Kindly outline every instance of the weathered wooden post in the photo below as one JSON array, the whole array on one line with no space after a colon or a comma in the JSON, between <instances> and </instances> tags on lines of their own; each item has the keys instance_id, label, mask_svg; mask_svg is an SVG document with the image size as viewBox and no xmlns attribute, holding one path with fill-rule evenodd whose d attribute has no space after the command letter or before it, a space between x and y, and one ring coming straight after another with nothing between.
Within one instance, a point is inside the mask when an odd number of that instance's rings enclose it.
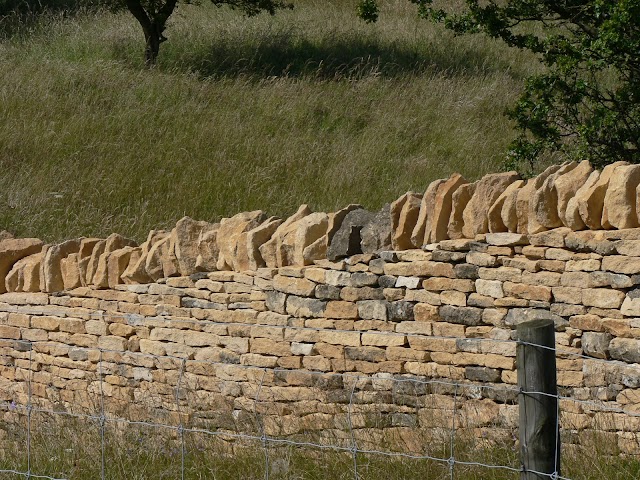
<instances>
[{"instance_id":1,"label":"weathered wooden post","mask_svg":"<svg viewBox=\"0 0 640 480\"><path fill-rule=\"evenodd\" d=\"M520 391L519 398L519 435L523 468L520 480L531 480L548 479L550 474L560 474L560 448L555 347L555 332L553 320L533 320L517 325L517 335L520 342L517 346L517 374Z\"/></svg>"}]
</instances>

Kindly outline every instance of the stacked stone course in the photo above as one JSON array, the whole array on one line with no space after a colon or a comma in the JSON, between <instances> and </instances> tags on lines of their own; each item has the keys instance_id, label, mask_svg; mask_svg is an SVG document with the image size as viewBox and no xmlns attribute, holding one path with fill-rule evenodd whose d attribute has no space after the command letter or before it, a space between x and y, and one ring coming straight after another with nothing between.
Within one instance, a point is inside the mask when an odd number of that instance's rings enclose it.
<instances>
[{"instance_id":1,"label":"stacked stone course","mask_svg":"<svg viewBox=\"0 0 640 480\"><path fill-rule=\"evenodd\" d=\"M0 237L0 273L6 293L0 293L0 401L26 404L28 377L31 393L42 408L88 411L96 405L91 399L101 387L112 413L142 420L160 410L175 413L175 384L182 375L192 397L185 415L215 428L229 428L255 405L256 388L260 385L268 435L294 435L321 429L342 435L350 386L357 382L361 434L372 443L392 431L410 443L418 427L439 429L436 413L452 409L453 381L461 384L459 414L477 435L510 437L518 424L514 329L518 323L540 317L554 320L558 349L558 381L562 395L583 401L596 401L615 412L609 413L563 399L563 428L571 443L583 443L588 431L601 430L611 435L618 452L640 454L640 421L619 411L637 412L640 405L640 231L636 209L636 166L616 165L597 172L583 162L552 167L527 183L513 173L490 175L471 185L458 175L431 184L424 195L407 194L377 215L352 205L334 214L312 213L306 205L284 222L257 212L243 213L215 224L183 218L171 232L153 231L142 246L115 234L106 239L79 239L48 246L37 240ZM400 379L415 380L423 387L412 402L393 402L402 396ZM391 411L398 423L373 430L365 417ZM99 362L106 370L101 383L97 377ZM442 379L440 388L425 382Z\"/></svg>"}]
</instances>

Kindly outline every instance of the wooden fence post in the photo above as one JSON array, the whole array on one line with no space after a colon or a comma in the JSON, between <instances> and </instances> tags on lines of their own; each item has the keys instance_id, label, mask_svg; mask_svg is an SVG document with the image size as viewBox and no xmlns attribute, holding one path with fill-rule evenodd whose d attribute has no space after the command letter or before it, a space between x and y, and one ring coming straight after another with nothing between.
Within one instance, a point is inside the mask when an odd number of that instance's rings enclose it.
<instances>
[{"instance_id":1,"label":"wooden fence post","mask_svg":"<svg viewBox=\"0 0 640 480\"><path fill-rule=\"evenodd\" d=\"M549 479L554 472L560 476L560 448L555 345L555 332L553 320L534 320L518 324L517 332L519 343L517 347L517 375L520 392L519 397L519 436L523 469L520 480L530 480Z\"/></svg>"}]
</instances>

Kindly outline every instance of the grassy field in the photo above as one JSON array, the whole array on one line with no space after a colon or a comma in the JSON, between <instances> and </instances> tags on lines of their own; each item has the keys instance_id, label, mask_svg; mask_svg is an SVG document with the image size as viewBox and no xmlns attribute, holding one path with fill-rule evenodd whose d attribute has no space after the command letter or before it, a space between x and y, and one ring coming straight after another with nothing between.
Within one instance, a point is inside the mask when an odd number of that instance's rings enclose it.
<instances>
[{"instance_id":1,"label":"grassy field","mask_svg":"<svg viewBox=\"0 0 640 480\"><path fill-rule=\"evenodd\" d=\"M172 18L156 69L144 69L142 32L129 14L94 13L64 18L46 18L25 32L0 39L0 227L21 236L36 236L51 241L78 236L104 236L115 231L142 240L149 229L169 226L185 214L210 221L245 210L261 209L273 215L288 216L300 203L309 203L314 210L332 211L353 202L376 209L408 190L423 191L429 182L457 171L472 179L500 168L513 130L503 111L516 99L524 78L536 68L535 60L484 37L455 38L442 28L418 19L413 5L405 0L386 1L378 24L368 25L356 18L354 0L297 0L295 10L246 19L236 12L206 4L199 6L181 5Z\"/></svg>"}]
</instances>

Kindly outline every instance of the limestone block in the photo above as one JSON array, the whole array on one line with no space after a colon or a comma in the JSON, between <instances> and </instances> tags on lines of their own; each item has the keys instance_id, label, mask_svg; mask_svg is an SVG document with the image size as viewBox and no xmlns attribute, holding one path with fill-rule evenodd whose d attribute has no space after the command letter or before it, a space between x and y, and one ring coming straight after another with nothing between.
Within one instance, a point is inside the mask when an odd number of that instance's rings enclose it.
<instances>
[{"instance_id":1,"label":"limestone block","mask_svg":"<svg viewBox=\"0 0 640 480\"><path fill-rule=\"evenodd\" d=\"M16 262L6 278L5 285L7 292L36 292L40 291L40 265L43 255L41 252L25 257Z\"/></svg>"},{"instance_id":2,"label":"limestone block","mask_svg":"<svg viewBox=\"0 0 640 480\"><path fill-rule=\"evenodd\" d=\"M50 246L44 253L40 269L41 290L45 292L55 292L64 290L64 285L60 263L62 259L73 253L77 253L79 250L81 239L73 239L59 244Z\"/></svg>"},{"instance_id":3,"label":"limestone block","mask_svg":"<svg viewBox=\"0 0 640 480\"><path fill-rule=\"evenodd\" d=\"M611 358L631 363L640 363L640 340L625 338L614 338L609 345L609 351Z\"/></svg>"},{"instance_id":4,"label":"limestone block","mask_svg":"<svg viewBox=\"0 0 640 480\"><path fill-rule=\"evenodd\" d=\"M61 259L60 264L61 272L63 280L64 290L70 290L81 286L79 263L79 253L73 253L65 258Z\"/></svg>"},{"instance_id":5,"label":"limestone block","mask_svg":"<svg viewBox=\"0 0 640 480\"><path fill-rule=\"evenodd\" d=\"M393 228L392 243L393 250L408 250L417 246L412 244L411 237L419 215L422 195L412 192L408 192L391 204L392 228Z\"/></svg>"},{"instance_id":6,"label":"limestone block","mask_svg":"<svg viewBox=\"0 0 640 480\"><path fill-rule=\"evenodd\" d=\"M283 220L271 217L260 225L243 234L245 240L241 240L246 243L247 261L246 268L241 268L243 269L255 270L267 266L260 252L260 247L270 239L272 238L278 228L283 222Z\"/></svg>"},{"instance_id":7,"label":"limestone block","mask_svg":"<svg viewBox=\"0 0 640 480\"><path fill-rule=\"evenodd\" d=\"M314 260L320 260L326 258L327 246L327 235L329 220L329 215L322 212L317 212L311 214L297 222L297 226L295 234L295 241L293 251L293 265L303 266L313 264Z\"/></svg>"},{"instance_id":8,"label":"limestone block","mask_svg":"<svg viewBox=\"0 0 640 480\"><path fill-rule=\"evenodd\" d=\"M477 279L475 282L475 288L477 293L481 295L488 296L494 298L501 298L505 296L503 289L502 282L498 280L490 280Z\"/></svg>"},{"instance_id":9,"label":"limestone block","mask_svg":"<svg viewBox=\"0 0 640 480\"><path fill-rule=\"evenodd\" d=\"M373 220L376 214L362 208L354 208L345 215L339 227L333 234L327 250L327 258L332 261L351 256L362 252L362 230L367 224ZM335 220L333 225L329 230L335 227Z\"/></svg>"},{"instance_id":10,"label":"limestone block","mask_svg":"<svg viewBox=\"0 0 640 480\"><path fill-rule=\"evenodd\" d=\"M291 294L303 296L312 296L314 292L316 285L315 283L307 279L301 278L288 277L280 275L276 275L273 280L273 288L278 291Z\"/></svg>"},{"instance_id":11,"label":"limestone block","mask_svg":"<svg viewBox=\"0 0 640 480\"><path fill-rule=\"evenodd\" d=\"M199 253L199 242L203 234L212 230L217 231L220 225L211 223L204 221L197 221L187 216L185 216L177 222L176 226L170 234L174 237L175 253L178 264L178 269L181 275L186 276L195 273L197 270L196 264Z\"/></svg>"},{"instance_id":12,"label":"limestone block","mask_svg":"<svg viewBox=\"0 0 640 480\"><path fill-rule=\"evenodd\" d=\"M528 234L535 234L550 229L560 227L563 225L558 213L558 197L555 182L558 178L574 170L579 165L575 162L571 162L562 165L558 170L549 175L538 189L534 190L529 203Z\"/></svg>"},{"instance_id":13,"label":"limestone block","mask_svg":"<svg viewBox=\"0 0 640 480\"><path fill-rule=\"evenodd\" d=\"M278 262L277 252L279 243L282 243L282 238L297 221L312 213L307 204L302 204L295 213L284 221L276 230L270 239L259 247L259 251L267 267L274 268L281 266Z\"/></svg>"},{"instance_id":14,"label":"limestone block","mask_svg":"<svg viewBox=\"0 0 640 480\"><path fill-rule=\"evenodd\" d=\"M416 222L416 224L411 234L411 243L420 248L423 244L430 243L427 239L430 237L431 224L430 219L434 210L438 187L444 183L445 179L438 179L429 184L421 200L419 212Z\"/></svg>"},{"instance_id":15,"label":"limestone block","mask_svg":"<svg viewBox=\"0 0 640 480\"><path fill-rule=\"evenodd\" d=\"M515 231L517 224L517 217L515 207L515 198L517 198L517 191L525 185L526 180L516 180L507 187L498 197L488 210L488 223L489 233ZM509 205L505 207L505 202L510 199ZM503 209L505 218L503 221ZM514 229L510 231L510 225Z\"/></svg>"},{"instance_id":16,"label":"limestone block","mask_svg":"<svg viewBox=\"0 0 640 480\"><path fill-rule=\"evenodd\" d=\"M519 233L527 234L529 231L528 227L530 212L530 201L535 191L542 187L545 180L552 174L559 170L562 167L558 165L552 165L545 170L536 177L530 180L521 188L517 192L517 197L515 201L516 212L518 223L516 230ZM509 231L512 231L510 227Z\"/></svg>"},{"instance_id":17,"label":"limestone block","mask_svg":"<svg viewBox=\"0 0 640 480\"><path fill-rule=\"evenodd\" d=\"M449 221L453 207L453 195L460 187L468 183L465 178L458 174L453 174L450 178L438 186L433 209L429 216L423 244L434 243L448 239L448 227Z\"/></svg>"},{"instance_id":18,"label":"limestone block","mask_svg":"<svg viewBox=\"0 0 640 480\"><path fill-rule=\"evenodd\" d=\"M126 284L138 284L151 283L153 280L146 271L146 265L149 252L153 246L157 244L161 240L167 237L169 233L163 230L153 230L148 233L147 239L140 247L140 255L132 255L130 263L121 276L121 277ZM92 255L92 259L97 252L98 258L104 250L104 243L100 252L99 244L97 244ZM91 273L89 268L87 268L87 279ZM92 277L89 281L91 284Z\"/></svg>"},{"instance_id":19,"label":"limestone block","mask_svg":"<svg viewBox=\"0 0 640 480\"><path fill-rule=\"evenodd\" d=\"M257 227L265 220L265 214L260 210L255 211L239 213L230 218L223 218L220 223L220 226L217 232L216 239L219 252L217 267L218 270L234 270L237 263L236 256L237 246L240 235Z\"/></svg>"},{"instance_id":20,"label":"limestone block","mask_svg":"<svg viewBox=\"0 0 640 480\"><path fill-rule=\"evenodd\" d=\"M563 226L573 227L574 223L575 207L569 208L569 204L590 178L594 170L588 161L578 163L577 167L561 175L557 176L554 182L557 200L558 216Z\"/></svg>"},{"instance_id":21,"label":"limestone block","mask_svg":"<svg viewBox=\"0 0 640 480\"><path fill-rule=\"evenodd\" d=\"M452 208L447 229L447 234L450 239L455 240L464 238L463 231L464 220L463 217L464 212L468 204L475 192L477 187L477 182L473 183L461 185L453 194L452 201Z\"/></svg>"},{"instance_id":22,"label":"limestone block","mask_svg":"<svg viewBox=\"0 0 640 480\"><path fill-rule=\"evenodd\" d=\"M166 278L179 275L177 259L175 255L175 244L171 234L169 234L152 245L145 259L145 270L148 275L154 282L161 278Z\"/></svg>"},{"instance_id":23,"label":"limestone block","mask_svg":"<svg viewBox=\"0 0 640 480\"><path fill-rule=\"evenodd\" d=\"M609 345L613 337L611 334L606 333L584 332L582 335L582 347L585 354L596 358L600 358L604 359L608 358L609 352Z\"/></svg>"},{"instance_id":24,"label":"limestone block","mask_svg":"<svg viewBox=\"0 0 640 480\"><path fill-rule=\"evenodd\" d=\"M107 281L108 287L113 289L117 285L124 283L121 277L122 275L129 265L131 256L138 247L127 246L111 253L107 260Z\"/></svg>"},{"instance_id":25,"label":"limestone block","mask_svg":"<svg viewBox=\"0 0 640 480\"><path fill-rule=\"evenodd\" d=\"M611 178L616 168L628 164L625 162L615 162L615 163L605 166L592 187L581 192L579 198L577 193L578 211L583 222L589 229L598 230L602 228L602 216L606 194Z\"/></svg>"},{"instance_id":26,"label":"limestone block","mask_svg":"<svg viewBox=\"0 0 640 480\"><path fill-rule=\"evenodd\" d=\"M102 241L104 246L107 243L102 240L97 238L83 238L81 241L77 260L81 286L87 286L87 270L94 250L97 244ZM99 256L99 254L96 258L96 263ZM96 264L93 268L95 269Z\"/></svg>"},{"instance_id":27,"label":"limestone block","mask_svg":"<svg viewBox=\"0 0 640 480\"><path fill-rule=\"evenodd\" d=\"M614 228L621 229L638 227L640 225L636 211L637 195L637 189L640 184L640 165L622 165L613 170L604 199L602 214L602 227L607 229Z\"/></svg>"},{"instance_id":28,"label":"limestone block","mask_svg":"<svg viewBox=\"0 0 640 480\"><path fill-rule=\"evenodd\" d=\"M507 172L503 173L486 175L476 183L476 187L472 197L463 212L463 225L462 232L465 238L473 238L478 234L488 233L488 213L490 208L497 199L509 185L519 179L517 172Z\"/></svg>"},{"instance_id":29,"label":"limestone block","mask_svg":"<svg viewBox=\"0 0 640 480\"><path fill-rule=\"evenodd\" d=\"M27 257L40 251L44 245L41 240L32 238L20 239L6 238L0 241L0 293L4 293L7 291L5 285L5 279L15 263L21 259Z\"/></svg>"},{"instance_id":30,"label":"limestone block","mask_svg":"<svg viewBox=\"0 0 640 480\"><path fill-rule=\"evenodd\" d=\"M363 253L377 253L377 252L391 249L392 221L390 209L390 204L386 204L361 230L361 248Z\"/></svg>"}]
</instances>

